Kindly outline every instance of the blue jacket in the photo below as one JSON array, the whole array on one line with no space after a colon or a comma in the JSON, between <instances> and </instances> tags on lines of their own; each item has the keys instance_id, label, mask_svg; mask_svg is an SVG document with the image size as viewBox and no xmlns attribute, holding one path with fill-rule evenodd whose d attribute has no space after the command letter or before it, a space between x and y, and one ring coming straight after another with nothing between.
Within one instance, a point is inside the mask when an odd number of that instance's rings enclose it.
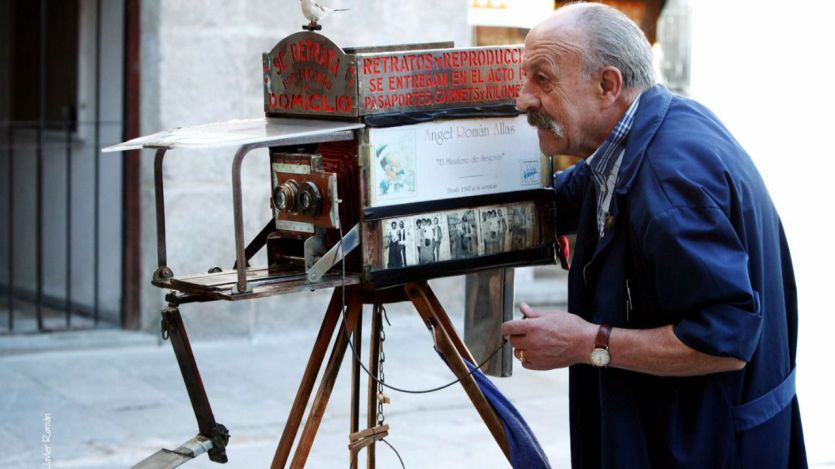
<instances>
[{"instance_id":1,"label":"blue jacket","mask_svg":"<svg viewBox=\"0 0 835 469\"><path fill-rule=\"evenodd\" d=\"M673 324L676 336L690 347L711 355L736 357L749 363L740 371L685 378L658 377L613 368L597 369L582 364L570 368L570 419L574 468L767 468L806 467L806 457L794 382L797 330L797 297L791 259L781 222L759 174L749 156L710 111L657 85L643 94L628 140L613 200L612 217L601 239L596 228L595 187L583 162L556 176L558 232L578 234L569 277L569 311L594 323L641 329Z\"/></svg>"}]
</instances>

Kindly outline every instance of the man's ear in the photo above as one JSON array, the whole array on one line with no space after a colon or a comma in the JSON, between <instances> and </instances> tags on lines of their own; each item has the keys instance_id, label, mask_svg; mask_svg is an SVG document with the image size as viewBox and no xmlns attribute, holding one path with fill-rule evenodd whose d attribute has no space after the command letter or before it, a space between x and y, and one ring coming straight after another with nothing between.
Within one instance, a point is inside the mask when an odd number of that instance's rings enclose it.
<instances>
[{"instance_id":1,"label":"man's ear","mask_svg":"<svg viewBox=\"0 0 835 469\"><path fill-rule=\"evenodd\" d=\"M611 66L606 66L601 69L600 74L599 88L601 103L604 108L608 107L615 103L620 96L623 89L623 78L621 72L618 68Z\"/></svg>"}]
</instances>

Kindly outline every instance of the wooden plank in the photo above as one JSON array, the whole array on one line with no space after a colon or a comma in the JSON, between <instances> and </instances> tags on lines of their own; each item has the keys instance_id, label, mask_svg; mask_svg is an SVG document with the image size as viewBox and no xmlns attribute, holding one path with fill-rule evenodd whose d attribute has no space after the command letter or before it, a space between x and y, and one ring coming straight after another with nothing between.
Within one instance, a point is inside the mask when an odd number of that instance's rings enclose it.
<instances>
[{"instance_id":1,"label":"wooden plank","mask_svg":"<svg viewBox=\"0 0 835 469\"><path fill-rule=\"evenodd\" d=\"M349 435L349 441L352 443L371 436L382 434L388 432L390 428L388 424L383 424L383 425L371 427L365 430L353 433L354 434Z\"/></svg>"},{"instance_id":2,"label":"wooden plank","mask_svg":"<svg viewBox=\"0 0 835 469\"><path fill-rule=\"evenodd\" d=\"M359 450L364 448L373 446L376 442L388 436L389 429L388 425L384 425L365 430L366 436L359 438L355 438L355 435L351 435L352 442L348 446L352 459L352 461L356 461L356 456Z\"/></svg>"}]
</instances>

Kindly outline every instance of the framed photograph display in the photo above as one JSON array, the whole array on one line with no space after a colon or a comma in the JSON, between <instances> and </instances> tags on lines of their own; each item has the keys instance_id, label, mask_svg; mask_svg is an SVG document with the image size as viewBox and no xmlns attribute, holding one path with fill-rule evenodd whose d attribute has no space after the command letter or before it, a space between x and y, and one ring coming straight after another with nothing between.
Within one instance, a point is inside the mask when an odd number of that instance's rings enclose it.
<instances>
[{"instance_id":1,"label":"framed photograph display","mask_svg":"<svg viewBox=\"0 0 835 469\"><path fill-rule=\"evenodd\" d=\"M497 205L385 219L380 222L383 242L381 248L382 269L390 269L494 255L533 248L537 243L535 227L535 207L533 202Z\"/></svg>"}]
</instances>

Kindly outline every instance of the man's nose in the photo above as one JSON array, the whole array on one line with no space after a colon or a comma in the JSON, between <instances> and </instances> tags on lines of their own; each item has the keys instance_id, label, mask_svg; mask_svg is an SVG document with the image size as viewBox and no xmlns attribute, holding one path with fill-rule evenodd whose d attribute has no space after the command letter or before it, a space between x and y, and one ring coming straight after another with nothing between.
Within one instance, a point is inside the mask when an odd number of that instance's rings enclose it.
<instances>
[{"instance_id":1,"label":"man's nose","mask_svg":"<svg viewBox=\"0 0 835 469\"><path fill-rule=\"evenodd\" d=\"M534 94L527 90L527 85L520 90L520 93L516 100L516 109L521 112L536 111L539 107L539 100Z\"/></svg>"}]
</instances>

